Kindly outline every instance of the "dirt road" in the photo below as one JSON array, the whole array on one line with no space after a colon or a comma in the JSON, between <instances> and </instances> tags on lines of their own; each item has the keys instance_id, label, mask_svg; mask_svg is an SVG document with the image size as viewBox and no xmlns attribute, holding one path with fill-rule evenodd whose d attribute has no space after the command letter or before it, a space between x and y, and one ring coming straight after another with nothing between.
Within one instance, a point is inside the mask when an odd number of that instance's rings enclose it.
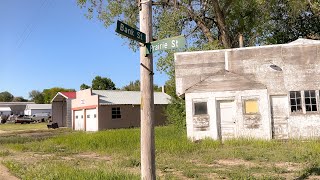
<instances>
[{"instance_id":1,"label":"dirt road","mask_svg":"<svg viewBox=\"0 0 320 180\"><path fill-rule=\"evenodd\" d=\"M19 180L18 178L10 174L8 169L4 166L1 164L0 165L0 179L3 180ZM2 161L1 157L0 160L1 161Z\"/></svg>"}]
</instances>

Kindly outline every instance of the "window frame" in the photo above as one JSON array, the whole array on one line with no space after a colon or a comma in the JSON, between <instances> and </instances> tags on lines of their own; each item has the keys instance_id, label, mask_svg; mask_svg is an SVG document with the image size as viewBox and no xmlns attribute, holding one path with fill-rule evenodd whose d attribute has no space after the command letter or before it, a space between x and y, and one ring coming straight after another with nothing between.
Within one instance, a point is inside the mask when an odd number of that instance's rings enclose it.
<instances>
[{"instance_id":1,"label":"window frame","mask_svg":"<svg viewBox=\"0 0 320 180\"><path fill-rule=\"evenodd\" d=\"M303 104L304 99L304 95L305 94L301 93L305 91L289 91L289 110L291 114L300 114L304 113L304 102ZM297 95L296 93L299 92L300 94L300 106L301 110L299 111L297 111L298 107L297 99ZM296 104L297 105L291 105L291 99L294 99ZM295 92L295 96L294 98L291 98L291 93L294 92ZM296 107L296 111L292 111L292 106L295 106Z\"/></svg>"},{"instance_id":2,"label":"window frame","mask_svg":"<svg viewBox=\"0 0 320 180\"><path fill-rule=\"evenodd\" d=\"M317 95L316 90L305 90L303 91L304 97L304 105L306 113L315 113L319 111ZM313 98L317 101L315 103L316 111L312 111L313 108L312 107L314 104L312 103L312 99ZM307 105L309 105L311 106L311 111L307 111ZM310 103L307 104L306 101L307 98L311 99L310 100ZM306 94L304 93L309 92L309 95L311 96L307 97L306 98ZM311 92L312 91L314 91L314 97L313 97L312 97Z\"/></svg>"},{"instance_id":3,"label":"window frame","mask_svg":"<svg viewBox=\"0 0 320 180\"><path fill-rule=\"evenodd\" d=\"M289 91L288 95L289 109L290 115L297 115L314 114L318 114L320 111L319 109L320 105L319 98L320 90L300 90L298 91ZM291 109L291 99L292 99L290 95L291 92L300 92L301 98L301 111L296 111L292 112ZM310 92L310 102L312 101L311 98L315 98L316 100L316 105L317 111L307 111L306 106L307 106L306 101L305 92L308 91ZM315 97L311 97L311 91L314 91ZM311 103L307 104L312 106L312 103L310 104Z\"/></svg>"},{"instance_id":4,"label":"window frame","mask_svg":"<svg viewBox=\"0 0 320 180\"><path fill-rule=\"evenodd\" d=\"M257 97L246 97L242 99L243 114L246 115L260 115L260 107L259 98ZM258 110L256 113L247 113L246 110L246 101L255 101L257 102Z\"/></svg>"},{"instance_id":5,"label":"window frame","mask_svg":"<svg viewBox=\"0 0 320 180\"><path fill-rule=\"evenodd\" d=\"M111 107L111 119L115 120L116 119L121 119L122 118L121 111L121 107Z\"/></svg>"},{"instance_id":6,"label":"window frame","mask_svg":"<svg viewBox=\"0 0 320 180\"><path fill-rule=\"evenodd\" d=\"M206 99L194 99L192 102L192 115L195 116L208 116L209 114L208 104L208 100ZM195 106L196 103L206 103L206 114L196 114L195 109L196 109Z\"/></svg>"}]
</instances>

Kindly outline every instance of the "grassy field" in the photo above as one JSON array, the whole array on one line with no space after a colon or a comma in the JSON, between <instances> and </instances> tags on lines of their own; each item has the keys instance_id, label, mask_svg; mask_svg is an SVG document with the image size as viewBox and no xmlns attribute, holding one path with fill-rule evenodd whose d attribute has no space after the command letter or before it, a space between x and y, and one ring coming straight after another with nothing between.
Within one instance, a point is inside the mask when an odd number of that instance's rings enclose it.
<instances>
[{"instance_id":1,"label":"grassy field","mask_svg":"<svg viewBox=\"0 0 320 180\"><path fill-rule=\"evenodd\" d=\"M254 140L243 139L226 141L222 143L217 141L205 140L195 143L189 141L186 137L186 132L177 130L172 127L156 127L156 163L158 179L308 179L320 179L320 141L313 140L307 141L290 140L286 142ZM5 136L0 138L0 158L5 166L9 168L12 173L22 179L131 179L140 179L140 129L130 129L110 130L93 133L74 132L63 129L38 133L37 136L27 133Z\"/></svg>"},{"instance_id":2,"label":"grassy field","mask_svg":"<svg viewBox=\"0 0 320 180\"><path fill-rule=\"evenodd\" d=\"M0 124L0 131L10 131L27 130L34 130L32 129L36 130L47 129L47 123L39 123L23 124L16 124L12 123L14 124Z\"/></svg>"}]
</instances>

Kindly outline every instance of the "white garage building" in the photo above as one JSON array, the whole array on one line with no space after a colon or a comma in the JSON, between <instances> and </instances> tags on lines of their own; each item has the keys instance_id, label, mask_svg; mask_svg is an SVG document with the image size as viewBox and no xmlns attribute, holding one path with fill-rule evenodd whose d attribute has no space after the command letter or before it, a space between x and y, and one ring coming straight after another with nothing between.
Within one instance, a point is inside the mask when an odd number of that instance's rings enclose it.
<instances>
[{"instance_id":1,"label":"white garage building","mask_svg":"<svg viewBox=\"0 0 320 180\"><path fill-rule=\"evenodd\" d=\"M89 89L76 92L76 99L72 99L72 127L74 130L95 131L107 129L121 128L138 127L140 126L140 110L141 92L137 91L129 91L107 90L94 90ZM170 96L165 93L161 92L155 92L154 97L154 117L155 125L164 125L166 120L166 116L164 114L164 109L170 101Z\"/></svg>"},{"instance_id":2,"label":"white garage building","mask_svg":"<svg viewBox=\"0 0 320 180\"><path fill-rule=\"evenodd\" d=\"M7 116L11 114L11 108L9 107L0 107L0 115L3 115Z\"/></svg>"},{"instance_id":3,"label":"white garage building","mask_svg":"<svg viewBox=\"0 0 320 180\"><path fill-rule=\"evenodd\" d=\"M52 105L50 104L28 104L27 103L26 108L24 112L25 115L30 115L30 116L35 114L38 113L49 113L51 116L52 110Z\"/></svg>"}]
</instances>

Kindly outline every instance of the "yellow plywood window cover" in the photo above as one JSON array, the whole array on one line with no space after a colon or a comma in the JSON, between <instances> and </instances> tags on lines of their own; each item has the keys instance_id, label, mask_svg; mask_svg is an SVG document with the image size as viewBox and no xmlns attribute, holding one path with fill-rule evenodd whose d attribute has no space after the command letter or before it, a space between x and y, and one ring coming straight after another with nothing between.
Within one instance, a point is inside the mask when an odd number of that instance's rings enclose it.
<instances>
[{"instance_id":1,"label":"yellow plywood window cover","mask_svg":"<svg viewBox=\"0 0 320 180\"><path fill-rule=\"evenodd\" d=\"M248 114L257 114L259 112L258 101L256 100L245 100L245 113Z\"/></svg>"}]
</instances>

